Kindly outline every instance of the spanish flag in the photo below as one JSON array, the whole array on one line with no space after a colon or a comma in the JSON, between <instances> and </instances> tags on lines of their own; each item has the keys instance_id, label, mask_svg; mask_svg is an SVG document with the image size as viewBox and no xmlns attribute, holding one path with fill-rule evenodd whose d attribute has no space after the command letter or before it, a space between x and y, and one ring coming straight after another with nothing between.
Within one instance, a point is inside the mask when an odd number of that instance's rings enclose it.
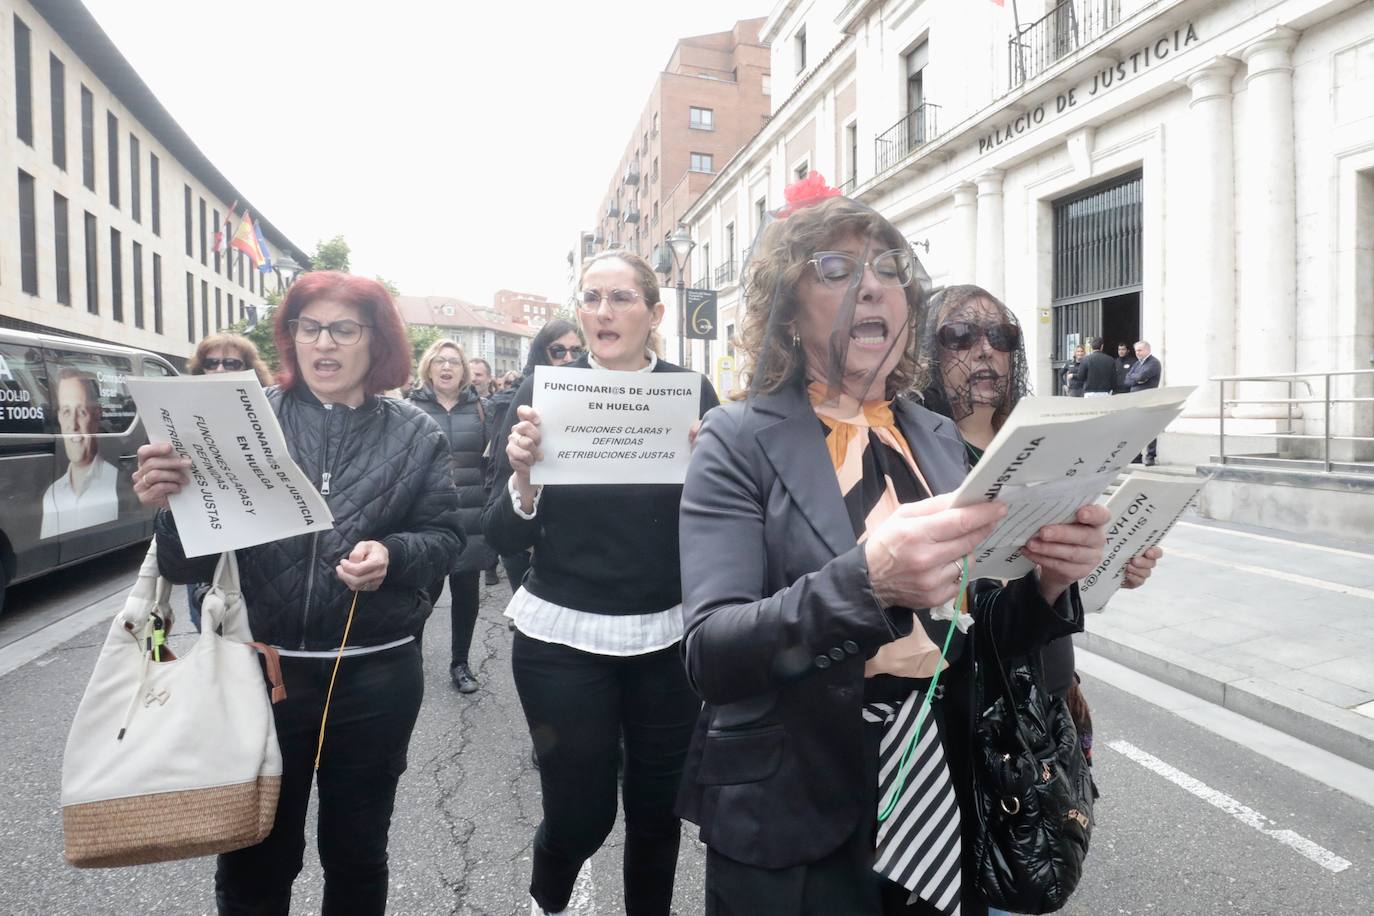
<instances>
[{"instance_id":1,"label":"spanish flag","mask_svg":"<svg viewBox=\"0 0 1374 916\"><path fill-rule=\"evenodd\" d=\"M246 211L230 243L230 247L247 254L254 267L258 267L265 261L265 255L259 243L258 236L250 214Z\"/></svg>"}]
</instances>

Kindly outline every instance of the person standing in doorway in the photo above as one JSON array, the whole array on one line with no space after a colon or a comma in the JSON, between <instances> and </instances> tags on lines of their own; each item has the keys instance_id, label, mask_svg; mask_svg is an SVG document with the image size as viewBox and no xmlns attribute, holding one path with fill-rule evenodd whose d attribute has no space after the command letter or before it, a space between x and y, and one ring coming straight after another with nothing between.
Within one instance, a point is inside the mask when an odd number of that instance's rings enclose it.
<instances>
[{"instance_id":1,"label":"person standing in doorway","mask_svg":"<svg viewBox=\"0 0 1374 916\"><path fill-rule=\"evenodd\" d=\"M1076 375L1082 380L1084 397L1108 396L1112 394L1116 383L1117 364L1115 360L1103 352L1104 342L1101 337L1089 338L1088 342L1091 352L1083 360Z\"/></svg>"},{"instance_id":2,"label":"person standing in doorway","mask_svg":"<svg viewBox=\"0 0 1374 916\"><path fill-rule=\"evenodd\" d=\"M1128 393L1130 388L1126 381L1126 376L1137 361L1130 346L1124 342L1117 345L1117 383L1113 393L1117 394Z\"/></svg>"},{"instance_id":3,"label":"person standing in doorway","mask_svg":"<svg viewBox=\"0 0 1374 916\"><path fill-rule=\"evenodd\" d=\"M1138 361L1127 374L1125 381L1132 393L1159 387L1162 379L1162 366L1159 360L1151 354L1151 348L1148 342L1142 340L1135 342L1134 349ZM1149 441L1143 457L1145 466L1152 466L1156 463L1157 447L1157 439ZM1142 458L1138 456L1132 463L1138 463Z\"/></svg>"},{"instance_id":4,"label":"person standing in doorway","mask_svg":"<svg viewBox=\"0 0 1374 916\"><path fill-rule=\"evenodd\" d=\"M1083 380L1079 373L1085 354L1084 346L1079 345L1074 348L1072 362L1065 367L1062 374L1064 393L1071 397L1083 397Z\"/></svg>"}]
</instances>

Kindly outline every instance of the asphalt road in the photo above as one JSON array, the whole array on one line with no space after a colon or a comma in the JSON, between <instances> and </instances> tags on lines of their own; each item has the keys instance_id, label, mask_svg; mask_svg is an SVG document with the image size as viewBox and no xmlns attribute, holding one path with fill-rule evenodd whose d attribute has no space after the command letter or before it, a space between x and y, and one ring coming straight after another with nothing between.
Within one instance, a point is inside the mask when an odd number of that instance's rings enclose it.
<instances>
[{"instance_id":1,"label":"asphalt road","mask_svg":"<svg viewBox=\"0 0 1374 916\"><path fill-rule=\"evenodd\" d=\"M1367 914L1374 899L1374 808L1103 682L1084 678L1097 729L1097 777L1103 792L1083 883L1064 912L1074 914ZM86 627L57 645L63 630L114 610L137 565L132 553L21 587L0 624L0 914L212 914L212 862L207 859L128 869L81 871L63 863L58 781L65 735L108 623ZM469 698L452 690L447 677L447 616L443 603L426 631L427 690L391 832L391 913L526 915L530 840L540 815L538 778L529 761L529 743L509 671L509 634L500 615L509 591L504 582L487 590L472 657L483 689ZM571 910L580 915L621 913L619 830L583 872ZM704 854L689 828L685 829L674 908L680 915L701 913ZM306 868L296 886L295 913L318 913L321 874L309 851Z\"/></svg>"}]
</instances>

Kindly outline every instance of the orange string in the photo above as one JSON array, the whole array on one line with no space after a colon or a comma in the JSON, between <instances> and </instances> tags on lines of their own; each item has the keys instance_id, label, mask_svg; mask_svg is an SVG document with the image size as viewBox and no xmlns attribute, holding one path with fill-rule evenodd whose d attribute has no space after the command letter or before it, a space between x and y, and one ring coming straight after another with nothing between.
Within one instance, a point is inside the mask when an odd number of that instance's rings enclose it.
<instances>
[{"instance_id":1,"label":"orange string","mask_svg":"<svg viewBox=\"0 0 1374 916\"><path fill-rule=\"evenodd\" d=\"M314 769L318 771L321 757L329 708L337 674L347 642L358 598L358 592L354 590L352 601L346 622L344 633L332 673L328 689L320 727Z\"/></svg>"}]
</instances>

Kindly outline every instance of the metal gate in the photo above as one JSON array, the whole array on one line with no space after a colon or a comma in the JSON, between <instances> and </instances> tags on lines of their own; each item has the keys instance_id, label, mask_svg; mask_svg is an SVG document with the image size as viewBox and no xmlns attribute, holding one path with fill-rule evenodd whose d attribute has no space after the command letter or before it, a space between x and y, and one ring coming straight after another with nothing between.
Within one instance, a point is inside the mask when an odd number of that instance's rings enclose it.
<instances>
[{"instance_id":1,"label":"metal gate","mask_svg":"<svg viewBox=\"0 0 1374 916\"><path fill-rule=\"evenodd\" d=\"M1140 171L1054 203L1053 364L1060 367L1071 355L1073 346L1102 333L1102 300L1107 297L1140 290L1142 283L1143 222L1142 217L1143 181Z\"/></svg>"}]
</instances>

